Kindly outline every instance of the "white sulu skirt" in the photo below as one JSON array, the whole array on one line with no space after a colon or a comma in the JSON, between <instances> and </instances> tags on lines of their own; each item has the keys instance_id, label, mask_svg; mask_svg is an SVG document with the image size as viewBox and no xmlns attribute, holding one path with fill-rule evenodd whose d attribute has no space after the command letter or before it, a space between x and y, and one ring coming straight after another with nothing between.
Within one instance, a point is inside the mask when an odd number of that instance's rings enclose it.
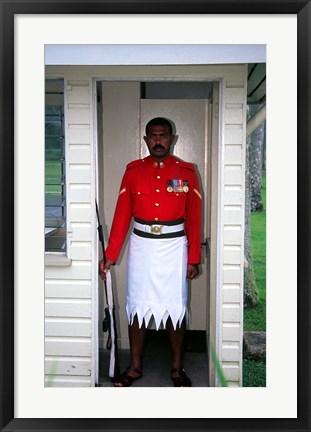
<instances>
[{"instance_id":1,"label":"white sulu skirt","mask_svg":"<svg viewBox=\"0 0 311 432\"><path fill-rule=\"evenodd\" d=\"M165 327L168 317L171 318L174 328L181 324L185 316L188 317L187 305L188 301L187 270L187 255L188 245L186 236L171 238L150 239L138 236L132 232L130 237L127 261L127 283L126 310L129 324L132 324L136 313L137 315L140 328L144 321L147 328L152 315L154 318L157 331L161 324Z\"/></svg>"}]
</instances>

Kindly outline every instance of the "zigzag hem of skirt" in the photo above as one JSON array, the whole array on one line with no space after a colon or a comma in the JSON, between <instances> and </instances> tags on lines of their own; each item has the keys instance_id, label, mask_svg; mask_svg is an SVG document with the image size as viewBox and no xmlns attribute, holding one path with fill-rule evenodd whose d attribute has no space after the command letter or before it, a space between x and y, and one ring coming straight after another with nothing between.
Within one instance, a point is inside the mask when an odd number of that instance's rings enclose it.
<instances>
[{"instance_id":1,"label":"zigzag hem of skirt","mask_svg":"<svg viewBox=\"0 0 311 432\"><path fill-rule=\"evenodd\" d=\"M145 306L146 307L132 306L130 309L129 305L126 305L126 311L128 319L129 324L132 325L135 317L137 315L139 326L140 329L144 321L146 327L148 327L150 321L153 316L157 331L161 326L165 329L167 320L170 317L174 328L176 331L177 323L180 328L184 318L188 319L188 311L186 306L182 306L177 308L171 307L169 309L161 307L158 311L155 307Z\"/></svg>"}]
</instances>

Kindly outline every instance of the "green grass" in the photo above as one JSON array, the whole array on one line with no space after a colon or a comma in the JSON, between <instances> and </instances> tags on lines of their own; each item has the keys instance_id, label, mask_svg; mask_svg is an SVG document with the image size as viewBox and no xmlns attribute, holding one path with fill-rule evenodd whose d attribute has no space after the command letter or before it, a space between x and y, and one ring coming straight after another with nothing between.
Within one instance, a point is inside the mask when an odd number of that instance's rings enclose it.
<instances>
[{"instance_id":1,"label":"green grass","mask_svg":"<svg viewBox=\"0 0 311 432\"><path fill-rule=\"evenodd\" d=\"M264 209L260 212L251 213L251 226L252 246L253 266L258 292L258 305L254 308L245 308L244 315L244 330L249 331L266 331L266 180L263 176L262 187L262 198Z\"/></svg>"},{"instance_id":2,"label":"green grass","mask_svg":"<svg viewBox=\"0 0 311 432\"><path fill-rule=\"evenodd\" d=\"M264 208L262 212L252 213L251 218L252 251L253 261L253 266L255 278L258 290L258 305L253 308L245 308L244 313L244 331L266 331L266 178L263 177L261 194ZM243 387L264 387L266 384L266 363L259 360L254 360L243 358Z\"/></svg>"},{"instance_id":3,"label":"green grass","mask_svg":"<svg viewBox=\"0 0 311 432\"><path fill-rule=\"evenodd\" d=\"M266 366L265 362L258 360L244 359L243 364L243 387L266 387Z\"/></svg>"}]
</instances>

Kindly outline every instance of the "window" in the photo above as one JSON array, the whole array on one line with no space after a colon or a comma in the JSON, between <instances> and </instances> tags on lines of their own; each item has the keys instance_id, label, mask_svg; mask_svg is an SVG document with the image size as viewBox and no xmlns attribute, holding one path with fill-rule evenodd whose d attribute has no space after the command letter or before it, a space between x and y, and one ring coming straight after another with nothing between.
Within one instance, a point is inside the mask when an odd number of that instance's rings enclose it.
<instances>
[{"instance_id":1,"label":"window","mask_svg":"<svg viewBox=\"0 0 311 432\"><path fill-rule=\"evenodd\" d=\"M64 138L64 79L47 79L45 82L45 252L66 252L66 199L65 176L65 145Z\"/></svg>"}]
</instances>

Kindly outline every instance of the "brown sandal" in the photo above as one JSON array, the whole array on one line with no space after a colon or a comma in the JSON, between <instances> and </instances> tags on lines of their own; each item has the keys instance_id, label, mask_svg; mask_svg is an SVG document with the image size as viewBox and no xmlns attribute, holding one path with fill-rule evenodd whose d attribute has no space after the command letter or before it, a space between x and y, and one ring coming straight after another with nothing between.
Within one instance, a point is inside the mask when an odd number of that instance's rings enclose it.
<instances>
[{"instance_id":1,"label":"brown sandal","mask_svg":"<svg viewBox=\"0 0 311 432\"><path fill-rule=\"evenodd\" d=\"M116 382L114 382L114 385L117 387L127 387L131 386L134 382L142 377L142 371L136 368L132 367L128 367L120 376ZM132 371L139 375L136 377L134 377L128 373Z\"/></svg>"},{"instance_id":2,"label":"brown sandal","mask_svg":"<svg viewBox=\"0 0 311 432\"><path fill-rule=\"evenodd\" d=\"M186 376L185 369L181 368L173 368L171 371L171 375L178 372L178 376L173 377L171 376L171 378L174 383L174 387L191 387L192 385L191 380Z\"/></svg>"}]
</instances>

